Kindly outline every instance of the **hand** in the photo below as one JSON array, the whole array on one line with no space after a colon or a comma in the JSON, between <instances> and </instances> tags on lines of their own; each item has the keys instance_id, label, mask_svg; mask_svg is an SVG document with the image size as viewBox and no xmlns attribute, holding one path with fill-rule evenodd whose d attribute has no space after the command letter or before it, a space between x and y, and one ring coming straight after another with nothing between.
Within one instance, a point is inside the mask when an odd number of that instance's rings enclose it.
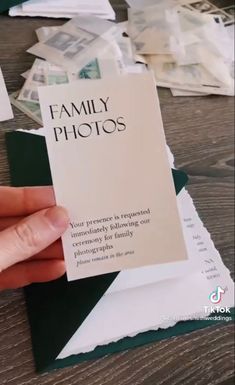
<instances>
[{"instance_id":1,"label":"hand","mask_svg":"<svg viewBox=\"0 0 235 385\"><path fill-rule=\"evenodd\" d=\"M0 187L0 290L21 287L34 282L43 282L55 279L63 275L65 271L61 241L59 239L67 228L69 223L68 215L63 208L55 206L53 187L24 188L18 188Z\"/></svg>"}]
</instances>

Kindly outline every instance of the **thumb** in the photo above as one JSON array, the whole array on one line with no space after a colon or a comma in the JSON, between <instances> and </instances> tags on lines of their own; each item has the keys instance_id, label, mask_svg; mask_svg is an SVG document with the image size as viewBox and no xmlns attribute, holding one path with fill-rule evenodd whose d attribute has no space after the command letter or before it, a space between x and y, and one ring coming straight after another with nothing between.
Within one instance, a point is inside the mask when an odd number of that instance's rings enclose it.
<instances>
[{"instance_id":1,"label":"thumb","mask_svg":"<svg viewBox=\"0 0 235 385\"><path fill-rule=\"evenodd\" d=\"M54 207L49 209L40 211L24 219L14 226L0 232L0 272L21 261L27 259L43 250L58 239L64 233L68 226L69 220L66 210L60 207Z\"/></svg>"}]
</instances>

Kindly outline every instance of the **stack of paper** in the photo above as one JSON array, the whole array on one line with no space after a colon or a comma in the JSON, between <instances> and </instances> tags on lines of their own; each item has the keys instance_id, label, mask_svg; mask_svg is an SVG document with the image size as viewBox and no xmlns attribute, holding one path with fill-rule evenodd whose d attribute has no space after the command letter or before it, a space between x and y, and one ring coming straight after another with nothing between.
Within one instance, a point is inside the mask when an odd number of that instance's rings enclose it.
<instances>
[{"instance_id":1,"label":"stack of paper","mask_svg":"<svg viewBox=\"0 0 235 385\"><path fill-rule=\"evenodd\" d=\"M106 19L115 20L115 13L108 0L101 0L97 1L87 0L41 0L30 0L20 5L12 7L9 12L9 16L40 16L44 17L65 18L71 18L77 15L81 15L88 14L96 16L102 18Z\"/></svg>"},{"instance_id":2,"label":"stack of paper","mask_svg":"<svg viewBox=\"0 0 235 385\"><path fill-rule=\"evenodd\" d=\"M83 16L74 18L60 27L45 27L39 28L36 32L39 42L27 51L42 58L43 59L36 59L31 69L21 75L26 79L21 90L14 93L10 97L12 103L30 117L40 124L42 124L38 95L38 87L46 85L70 83L81 79L95 79L115 76L125 73L140 73L146 71L145 59L140 55L134 56L130 40L126 35L127 23L121 23L117 24L92 16Z\"/></svg>"},{"instance_id":3,"label":"stack of paper","mask_svg":"<svg viewBox=\"0 0 235 385\"><path fill-rule=\"evenodd\" d=\"M145 56L149 66L154 72L157 86L173 88L173 95L192 94L209 94L234 95L234 35L228 32L234 27L234 15L226 9L221 11L208 2L191 0L187 1L169 1L159 1L156 6L147 1L130 1L133 6L129 10L129 17L128 30L135 52Z\"/></svg>"},{"instance_id":4,"label":"stack of paper","mask_svg":"<svg viewBox=\"0 0 235 385\"><path fill-rule=\"evenodd\" d=\"M89 79L102 78L127 73L137 73L146 71L146 64L154 73L157 86L170 88L174 96L204 96L208 94L234 95L234 15L232 6L220 10L207 1L183 0L159 0L157 6L153 0L129 0L130 5L128 22L116 24L91 15L75 17L60 27L42 27L36 31L39 42L27 51L41 58L36 60L32 68L21 76L27 78L22 90L11 95L11 102L37 122L42 123L37 90L41 85L61 84L75 81L82 78ZM21 5L22 9L27 10L44 9L44 3L35 0L27 2ZM46 9L51 10L55 5L55 1L48 1ZM92 13L93 2L88 2L85 9ZM77 2L73 1L65 4L75 10ZM100 11L105 10L99 6Z\"/></svg>"}]
</instances>

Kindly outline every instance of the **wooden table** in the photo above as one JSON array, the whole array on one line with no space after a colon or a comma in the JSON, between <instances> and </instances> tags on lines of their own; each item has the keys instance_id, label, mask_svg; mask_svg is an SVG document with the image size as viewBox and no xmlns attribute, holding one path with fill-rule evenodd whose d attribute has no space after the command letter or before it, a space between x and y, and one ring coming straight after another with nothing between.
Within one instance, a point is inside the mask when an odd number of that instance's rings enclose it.
<instances>
[{"instance_id":1,"label":"wooden table","mask_svg":"<svg viewBox=\"0 0 235 385\"><path fill-rule=\"evenodd\" d=\"M35 374L29 329L22 290L4 292L0 294L0 384L19 385L28 384L51 385L129 385L224 384L228 385L233 383L234 367L233 356L234 342L233 344L234 330L232 323L212 327L183 336L147 345L143 347L105 357L96 361L84 363L76 366L40 376ZM169 90L160 88L159 92L163 119L167 140L175 156L177 167L186 171L191 179L188 188L194 200L196 207L227 267L234 273L233 224L233 194L234 150L233 146L234 122L234 98L221 96L173 98ZM35 29L41 26L62 24L61 20L32 19L24 18L12 19L5 15L0 17L0 64L4 73L8 89L10 93L20 88L24 81L19 75L30 67L35 58L25 52L36 40ZM38 127L36 123L14 108L15 119L0 124L0 185L9 185L9 175L5 149L4 136L7 131L23 128L28 129ZM123 19L126 13L123 1L113 1L118 11L119 19Z\"/></svg>"}]
</instances>

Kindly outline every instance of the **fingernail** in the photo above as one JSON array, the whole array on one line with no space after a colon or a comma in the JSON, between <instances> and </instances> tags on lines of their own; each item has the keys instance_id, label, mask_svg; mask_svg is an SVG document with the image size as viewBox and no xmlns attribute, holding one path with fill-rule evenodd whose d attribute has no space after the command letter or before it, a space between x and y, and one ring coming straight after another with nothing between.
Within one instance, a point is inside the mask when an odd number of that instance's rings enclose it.
<instances>
[{"instance_id":1,"label":"fingernail","mask_svg":"<svg viewBox=\"0 0 235 385\"><path fill-rule=\"evenodd\" d=\"M69 223L69 219L67 211L64 208L56 206L55 207L48 209L45 213L46 218L48 219L51 225L55 228L59 229L63 228L66 229Z\"/></svg>"}]
</instances>

